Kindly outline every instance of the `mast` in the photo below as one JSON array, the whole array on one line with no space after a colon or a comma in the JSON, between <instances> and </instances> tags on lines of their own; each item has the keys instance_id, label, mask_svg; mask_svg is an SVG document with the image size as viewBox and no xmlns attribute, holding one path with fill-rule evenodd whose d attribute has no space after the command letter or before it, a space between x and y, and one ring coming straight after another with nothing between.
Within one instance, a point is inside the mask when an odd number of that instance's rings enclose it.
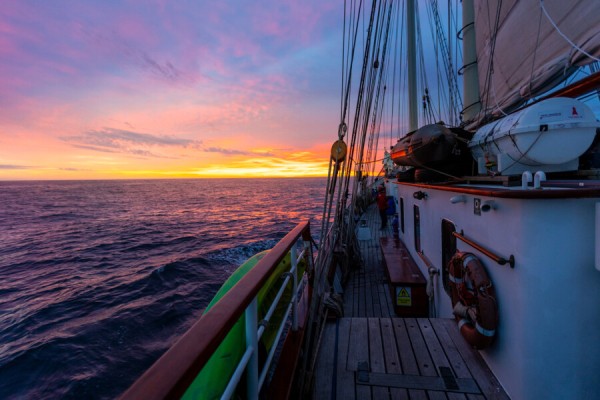
<instances>
[{"instance_id":1,"label":"mast","mask_svg":"<svg viewBox=\"0 0 600 400\"><path fill-rule=\"evenodd\" d=\"M418 110L417 87L416 58L416 28L415 19L416 15L415 6L415 0L407 0L407 47L408 69L408 92L409 114L409 133L418 129Z\"/></svg>"},{"instance_id":2,"label":"mast","mask_svg":"<svg viewBox=\"0 0 600 400\"><path fill-rule=\"evenodd\" d=\"M481 104L479 94L479 82L477 64L476 44L474 24L474 0L463 0L462 14L463 22L463 69L464 73L463 78L463 83L464 101L465 107L462 112L463 121L469 121L474 119L479 113L481 109Z\"/></svg>"}]
</instances>

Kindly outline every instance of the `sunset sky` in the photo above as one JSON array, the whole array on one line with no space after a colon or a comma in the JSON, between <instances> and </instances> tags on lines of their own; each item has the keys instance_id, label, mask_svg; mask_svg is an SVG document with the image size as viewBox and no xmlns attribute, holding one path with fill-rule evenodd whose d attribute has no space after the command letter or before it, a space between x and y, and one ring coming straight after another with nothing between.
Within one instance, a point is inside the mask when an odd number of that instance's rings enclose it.
<instances>
[{"instance_id":1,"label":"sunset sky","mask_svg":"<svg viewBox=\"0 0 600 400\"><path fill-rule=\"evenodd\" d=\"M331 144L336 140L340 116L344 1L303 0L225 1L187 0L88 0L3 0L0 9L0 180L27 179L90 179L282 176L327 176ZM397 124L381 130L386 139L378 142L378 158L407 128L400 111L388 99L385 106L396 112ZM441 75L432 61L420 66L433 81ZM429 28L423 27L422 44L426 51L434 51ZM447 104L432 84L428 86L432 98L440 105ZM363 14L360 24L359 47L368 27ZM427 2L417 2L422 19L427 17ZM593 97L592 109L600 116L600 102ZM446 2L440 2L443 16Z\"/></svg>"},{"instance_id":2,"label":"sunset sky","mask_svg":"<svg viewBox=\"0 0 600 400\"><path fill-rule=\"evenodd\" d=\"M245 176L310 176L327 174L329 147L337 137L339 119L343 1L273 1L256 2L234 1L9 1L0 6L0 179L80 179Z\"/></svg>"}]
</instances>

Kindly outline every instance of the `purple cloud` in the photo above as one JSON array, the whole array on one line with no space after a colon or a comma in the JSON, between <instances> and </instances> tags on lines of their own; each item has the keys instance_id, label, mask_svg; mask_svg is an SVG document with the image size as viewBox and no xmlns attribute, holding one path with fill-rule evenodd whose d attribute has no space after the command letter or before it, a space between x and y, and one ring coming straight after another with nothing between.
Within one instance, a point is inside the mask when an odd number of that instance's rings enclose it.
<instances>
[{"instance_id":1,"label":"purple cloud","mask_svg":"<svg viewBox=\"0 0 600 400\"><path fill-rule=\"evenodd\" d=\"M198 148L202 142L194 140L178 138L172 136L160 135L155 135L111 128L104 128L101 130L91 130L86 132L81 135L71 136L65 136L60 139L71 144L75 147L94 151L112 153L123 153L146 157L172 158L152 152L148 148L161 147L190 148Z\"/></svg>"},{"instance_id":2,"label":"purple cloud","mask_svg":"<svg viewBox=\"0 0 600 400\"><path fill-rule=\"evenodd\" d=\"M218 153L225 155L247 155L267 157L275 157L274 153L266 152L246 151L244 150L230 149L218 147L210 147L204 149L205 152Z\"/></svg>"},{"instance_id":3,"label":"purple cloud","mask_svg":"<svg viewBox=\"0 0 600 400\"><path fill-rule=\"evenodd\" d=\"M32 166L21 165L5 164L0 164L0 170L14 170L33 169L38 167Z\"/></svg>"}]
</instances>

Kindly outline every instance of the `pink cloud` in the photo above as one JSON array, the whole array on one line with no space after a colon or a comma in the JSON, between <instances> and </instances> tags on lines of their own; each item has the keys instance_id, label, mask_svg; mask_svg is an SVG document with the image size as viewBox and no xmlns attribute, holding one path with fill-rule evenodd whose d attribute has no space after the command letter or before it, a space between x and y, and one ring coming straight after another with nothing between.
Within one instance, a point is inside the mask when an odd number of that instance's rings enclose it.
<instances>
[{"instance_id":1,"label":"pink cloud","mask_svg":"<svg viewBox=\"0 0 600 400\"><path fill-rule=\"evenodd\" d=\"M56 148L58 154L86 154L83 148L76 149L57 138L67 136L75 137L107 127L159 136L169 135L188 140L213 140L210 145L213 149L224 149L242 142L245 150L259 145L267 149L276 143L279 149L307 144L306 137L323 133L323 123L330 124L322 115L330 105L322 98L305 100L308 84L315 93L334 83L318 68L330 59L330 54L324 54L318 45L339 20L339 4L322 4L317 0L307 2L277 1L259 6L248 2L174 2L166 1L141 4L137 2L28 2L24 0L0 8L0 132L18 132L23 144L29 139ZM23 156L23 161L11 160L10 165L33 165L31 159ZM5 146L4 151L19 153ZM333 93L339 92L335 81Z\"/></svg>"},{"instance_id":2,"label":"pink cloud","mask_svg":"<svg viewBox=\"0 0 600 400\"><path fill-rule=\"evenodd\" d=\"M282 42L288 43L292 46L304 45L313 41L322 34L321 30L317 28L320 21L330 13L337 6L323 2L317 2L312 4L305 2L299 2L291 0L277 2L276 7L266 7L257 9L253 16L254 24L261 33L278 38Z\"/></svg>"},{"instance_id":3,"label":"pink cloud","mask_svg":"<svg viewBox=\"0 0 600 400\"><path fill-rule=\"evenodd\" d=\"M153 29L153 21L148 21L143 19L138 15L127 14L118 16L113 23L112 29L117 37L127 38L127 41L148 48L155 48L159 41L157 29Z\"/></svg>"}]
</instances>

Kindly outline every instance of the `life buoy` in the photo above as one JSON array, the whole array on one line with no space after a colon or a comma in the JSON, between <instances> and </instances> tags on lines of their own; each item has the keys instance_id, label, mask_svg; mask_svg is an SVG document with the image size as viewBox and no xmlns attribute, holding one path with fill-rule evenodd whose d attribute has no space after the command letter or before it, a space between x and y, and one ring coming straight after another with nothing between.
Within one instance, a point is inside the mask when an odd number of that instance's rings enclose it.
<instances>
[{"instance_id":1,"label":"life buoy","mask_svg":"<svg viewBox=\"0 0 600 400\"><path fill-rule=\"evenodd\" d=\"M449 262L449 284L451 291L453 310L457 320L460 332L469 344L478 349L488 348L494 341L498 322L498 313L494 287L478 257L470 253L457 252Z\"/></svg>"}]
</instances>

